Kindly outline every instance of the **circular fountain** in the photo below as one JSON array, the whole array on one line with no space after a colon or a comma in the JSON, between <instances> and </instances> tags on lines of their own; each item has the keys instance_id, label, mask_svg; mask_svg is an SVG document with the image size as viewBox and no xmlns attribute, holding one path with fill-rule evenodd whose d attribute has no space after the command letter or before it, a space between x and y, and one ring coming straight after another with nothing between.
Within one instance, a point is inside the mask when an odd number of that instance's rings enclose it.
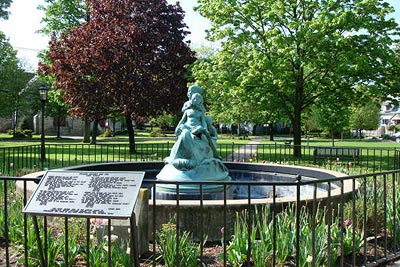
<instances>
[{"instance_id":1,"label":"circular fountain","mask_svg":"<svg viewBox=\"0 0 400 267\"><path fill-rule=\"evenodd\" d=\"M220 229L224 226L229 233L233 228L236 213L249 208L253 209L263 206L268 206L276 212L278 212L296 201L296 178L300 176L301 182L306 184L301 186L301 204L311 204L316 202L323 206L329 197L331 205L339 204L343 196L344 200L349 197L355 189L351 180L344 179L340 182L327 183L322 180L347 176L344 174L327 170L306 167L270 164L224 162L230 173L232 181L225 182L226 186L226 199L212 199L200 200L198 196L190 200L183 195L179 195L179 208L177 198L171 199L161 199L157 196L154 200L151 196L158 187L152 188L157 181L157 175L165 165L163 162L115 162L108 163L84 165L66 168L68 170L97 171L138 171L145 172L145 181L142 186L145 189L149 190L149 218L155 218L149 220L149 228L152 232L154 220L156 229L178 214L181 228L191 231L195 239L200 239L206 232L210 241L218 241L221 237ZM250 202L247 194L248 186L234 185L238 182L243 184L256 182L261 185L251 184L251 190ZM176 188L176 184L171 183L170 186ZM275 191L275 198L271 193Z\"/></svg>"},{"instance_id":2,"label":"circular fountain","mask_svg":"<svg viewBox=\"0 0 400 267\"><path fill-rule=\"evenodd\" d=\"M206 232L210 241L220 240L221 235L220 230L223 226L228 235L232 232L236 213L248 209L255 210L257 206L268 206L276 212L278 212L297 200L298 184L300 184L300 194L301 204L316 203L323 203L328 200L332 204L338 203L355 189L351 182L344 179L336 179L337 182L319 182L319 180L344 176L343 174L325 170L286 165L233 163L224 162L219 158L216 148L217 134L210 117L205 115L202 95L203 89L195 85L188 88L189 101L185 102L182 109L183 115L175 131L177 138L169 156L162 162L128 162L95 164L65 168L69 170L96 171L140 171L145 173L145 181L141 187L149 190L150 200L149 216L150 232L154 229L159 229L162 224L168 222L174 217L178 217L180 228L192 232L194 238L201 240Z\"/></svg>"}]
</instances>

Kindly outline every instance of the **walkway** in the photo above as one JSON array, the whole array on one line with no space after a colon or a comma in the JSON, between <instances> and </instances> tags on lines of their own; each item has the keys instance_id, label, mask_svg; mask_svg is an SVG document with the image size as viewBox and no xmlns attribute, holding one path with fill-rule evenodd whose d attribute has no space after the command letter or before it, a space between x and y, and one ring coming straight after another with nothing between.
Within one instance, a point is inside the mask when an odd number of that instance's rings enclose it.
<instances>
[{"instance_id":1,"label":"walkway","mask_svg":"<svg viewBox=\"0 0 400 267\"><path fill-rule=\"evenodd\" d=\"M245 162L249 162L251 158L255 156L257 153L257 148L259 143L260 145L260 139L254 139L250 141L247 144L240 147L235 151L224 158L224 161L232 161Z\"/></svg>"}]
</instances>

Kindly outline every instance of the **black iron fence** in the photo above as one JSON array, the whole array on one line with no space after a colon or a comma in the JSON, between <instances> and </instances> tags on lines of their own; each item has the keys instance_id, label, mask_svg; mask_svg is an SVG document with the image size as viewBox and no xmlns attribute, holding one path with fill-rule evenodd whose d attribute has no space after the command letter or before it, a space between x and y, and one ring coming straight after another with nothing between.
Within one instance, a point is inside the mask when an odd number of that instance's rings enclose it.
<instances>
[{"instance_id":1,"label":"black iron fence","mask_svg":"<svg viewBox=\"0 0 400 267\"><path fill-rule=\"evenodd\" d=\"M399 171L375 173L318 180L304 180L299 176L292 182L223 182L223 198L218 201L199 198L195 201L180 200L179 193L174 200L158 200L152 197L148 202L147 216L138 218L147 228L139 230L139 236L147 241L146 246L141 248L140 262L134 263L143 266L381 266L400 257L400 214ZM44 265L39 259L40 254L31 216L20 213L28 198L31 184L38 178L0 177L0 253L0 266L133 266L129 248L130 242L124 239L130 229L114 229L114 220L42 217L39 224L43 242L40 247L44 252ZM242 185L249 196L240 200L232 200L228 198L229 187ZM273 192L268 199L253 199L250 192L261 186L270 186ZM293 187L295 195L284 201L275 193L283 186ZM157 186L163 182L144 180L145 184L151 184L150 195L157 195ZM203 196L203 189L214 182L190 182L199 187L199 196ZM308 195L300 194L305 186L312 188ZM176 191L188 183L175 182Z\"/></svg>"},{"instance_id":2,"label":"black iron fence","mask_svg":"<svg viewBox=\"0 0 400 267\"><path fill-rule=\"evenodd\" d=\"M283 145L242 145L230 144L218 146L219 154L228 161L290 164L294 165L317 166L352 174L344 177L314 180L304 180L300 175L294 182L240 182L236 181L219 183L224 187L222 199L217 201L203 199L203 189L214 182L190 182L199 188L199 199L190 203L177 195L176 199L163 201L152 198L146 202L149 206L145 216L141 218L147 228L139 230L139 238L147 242L141 249L140 266L337 266L381 266L400 257L400 204L398 160L399 155L397 150L359 148L346 150L311 147L302 147L302 158L293 158L293 146ZM42 217L40 223L43 243L38 247L31 216L21 212L37 179L18 177L24 173L46 168L51 169L91 163L131 161L162 161L168 154L172 144L138 144L135 153L129 153L128 145L46 145L46 161L40 161L40 146L29 146L0 149L0 162L3 175L0 179L0 266L40 266L40 246L44 252L46 266L132 266L132 258L129 254L130 242L123 238L130 229L115 226L114 220ZM238 200L230 200L229 187L241 185L248 197ZM259 200L251 197L251 192L266 186L271 187L272 192L268 198ZM276 194L282 186L292 187L295 194L284 201ZM164 182L145 179L150 196L157 196L157 185ZM177 193L187 183L175 182ZM300 194L308 186L308 195Z\"/></svg>"},{"instance_id":3,"label":"black iron fence","mask_svg":"<svg viewBox=\"0 0 400 267\"><path fill-rule=\"evenodd\" d=\"M336 170L352 174L393 170L399 168L400 155L398 150L394 149L350 147L327 147L301 146L301 157L294 157L294 145L274 144L251 144L245 145L233 143L218 145L218 151L221 158L227 161L269 163L322 167L328 169ZM0 173L4 175L18 176L22 173L34 170L51 169L85 164L111 162L148 161L161 161L168 156L173 143L140 143L136 145L136 152L130 153L128 144L99 144L95 145L83 144L46 144L46 159L42 161L40 155L40 145L34 145L14 147L0 147Z\"/></svg>"}]
</instances>

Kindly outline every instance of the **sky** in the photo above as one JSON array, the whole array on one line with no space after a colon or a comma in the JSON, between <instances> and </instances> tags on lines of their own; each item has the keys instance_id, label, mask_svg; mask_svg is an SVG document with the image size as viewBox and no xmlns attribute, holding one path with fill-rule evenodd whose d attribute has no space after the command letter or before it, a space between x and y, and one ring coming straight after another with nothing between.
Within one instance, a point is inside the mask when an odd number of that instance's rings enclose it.
<instances>
[{"instance_id":1,"label":"sky","mask_svg":"<svg viewBox=\"0 0 400 267\"><path fill-rule=\"evenodd\" d=\"M0 31L4 32L9 39L10 44L18 51L18 57L20 58L28 64L28 69L32 70L36 68L38 62L37 53L41 50L46 48L48 43L49 37L43 35L36 32L41 28L40 21L43 15L42 11L37 10L38 5L43 4L44 0L14 0L9 10L11 13L8 20L0 20ZM205 29L210 28L210 23L196 12L192 9L196 4L196 0L181 0L180 4L185 13L185 21L191 33L188 37L194 45L200 45L206 43L205 36ZM170 3L176 3L177 0L166 0Z\"/></svg>"},{"instance_id":2,"label":"sky","mask_svg":"<svg viewBox=\"0 0 400 267\"><path fill-rule=\"evenodd\" d=\"M39 51L46 48L49 38L38 33L37 32L41 27L40 21L43 15L42 11L37 10L37 6L43 3L43 0L14 0L9 10L11 13L7 21L0 20L0 31L4 32L9 39L9 41L14 48L18 50L18 57L27 63L28 69L32 70L36 68L38 60L36 56ZM210 27L210 22L192 9L197 4L196 0L180 0L181 6L185 12L185 22L188 27L191 34L188 36L193 45L197 46L208 43L205 39L206 33L204 31ZM400 0L387 0L396 10L393 16L400 25ZM166 0L170 3L174 3L178 0Z\"/></svg>"}]
</instances>

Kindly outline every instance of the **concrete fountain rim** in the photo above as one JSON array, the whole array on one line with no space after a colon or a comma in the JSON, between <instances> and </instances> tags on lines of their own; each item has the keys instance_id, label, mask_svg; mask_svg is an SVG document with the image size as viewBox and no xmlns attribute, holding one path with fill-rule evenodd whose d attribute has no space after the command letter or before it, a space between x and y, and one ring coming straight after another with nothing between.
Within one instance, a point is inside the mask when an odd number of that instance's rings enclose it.
<instances>
[{"instance_id":1,"label":"concrete fountain rim","mask_svg":"<svg viewBox=\"0 0 400 267\"><path fill-rule=\"evenodd\" d=\"M309 167L293 165L270 164L260 163L224 162L228 168L235 166L233 169L259 171L264 171L268 168L268 172L275 172L312 177L316 179L333 178L341 178L349 176L346 174L334 171ZM357 181L353 184L352 180L347 179L343 179L343 189L340 187L334 189L329 192L318 192L315 199L313 194L303 195L300 196L300 201L318 201L329 197L336 198L342 194L346 195L358 189L359 185ZM154 170L154 167L159 167L163 166L164 162L113 162L111 163L99 163L73 166L62 168L52 169L55 170L89 170L94 167L103 166L113 166L113 168L120 166L145 165L152 168L144 168L144 170ZM248 199L227 199L226 202L222 199L220 200L179 200L179 206L186 207L204 205L205 207L210 206L237 205L240 206L248 204ZM296 196L256 199L251 199L251 204L255 205L259 204L288 203L296 201ZM166 206L176 205L178 200L173 200L149 199L149 205ZM22 177L29 178L35 178L44 175L45 171L38 171L40 172L31 173ZM36 183L31 182L27 184L27 189L30 194L36 189ZM316 174L324 175L326 177L315 177ZM23 184L17 185L19 187L23 186ZM130 170L134 172L139 170Z\"/></svg>"}]
</instances>

